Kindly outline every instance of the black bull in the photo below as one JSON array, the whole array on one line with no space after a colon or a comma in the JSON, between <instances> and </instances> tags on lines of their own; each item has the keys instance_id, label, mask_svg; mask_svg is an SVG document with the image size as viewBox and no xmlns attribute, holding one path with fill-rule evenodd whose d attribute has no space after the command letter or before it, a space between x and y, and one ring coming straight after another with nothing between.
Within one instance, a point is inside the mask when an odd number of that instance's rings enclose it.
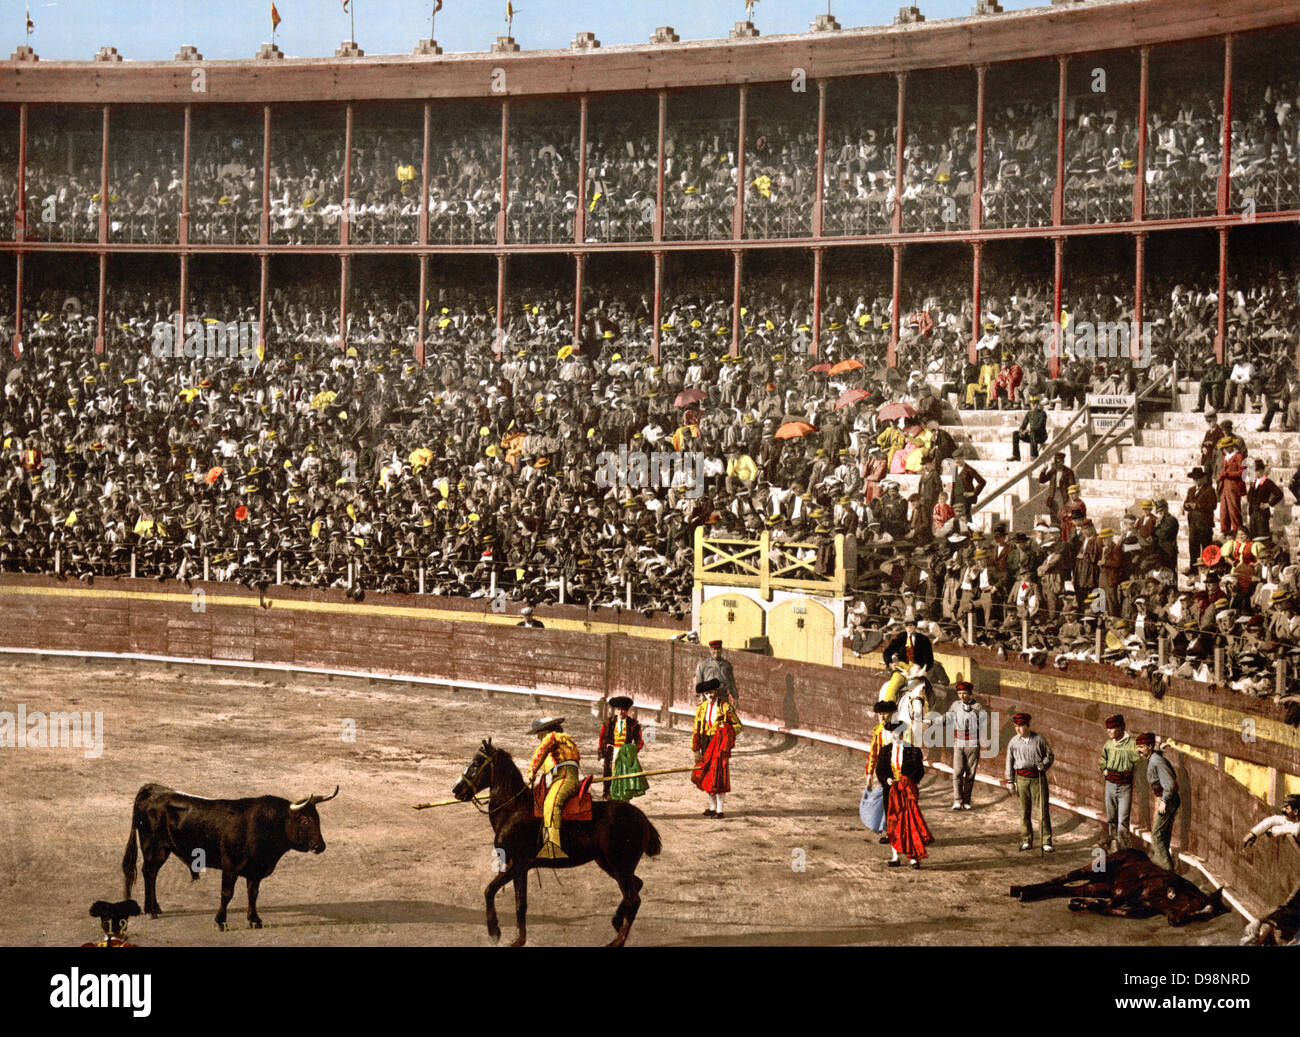
<instances>
[{"instance_id":1,"label":"black bull","mask_svg":"<svg viewBox=\"0 0 1300 1037\"><path fill-rule=\"evenodd\" d=\"M186 795L160 785L150 784L142 787L135 798L131 829L122 863L128 900L136 877L137 837L142 858L145 889L144 911L155 918L162 912L156 897L156 874L172 853L189 868L192 882L208 867L222 871L221 905L215 920L220 929L226 926L227 907L239 877L246 879L249 927L262 928L256 905L260 882L274 871L281 857L290 850L318 853L325 851L316 804L336 797L338 788L328 797L315 795L293 802L274 796L231 800L207 799Z\"/></svg>"},{"instance_id":2,"label":"black bull","mask_svg":"<svg viewBox=\"0 0 1300 1037\"><path fill-rule=\"evenodd\" d=\"M1131 918L1149 918L1159 914L1164 915L1172 926L1209 920L1230 909L1224 906L1221 889L1207 895L1190 882L1152 863L1142 850L1128 849L1107 855L1096 867L1089 865L1043 883L1011 887L1010 895L1025 902L1056 897L1070 897L1069 909L1073 911L1090 911L1107 916Z\"/></svg>"}]
</instances>

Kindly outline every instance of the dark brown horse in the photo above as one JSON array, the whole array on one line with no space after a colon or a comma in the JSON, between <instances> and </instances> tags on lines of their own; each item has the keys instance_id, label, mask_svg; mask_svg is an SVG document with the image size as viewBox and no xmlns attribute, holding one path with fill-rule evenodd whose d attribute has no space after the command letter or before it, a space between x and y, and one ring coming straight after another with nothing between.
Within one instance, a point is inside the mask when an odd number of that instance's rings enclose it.
<instances>
[{"instance_id":1,"label":"dark brown horse","mask_svg":"<svg viewBox=\"0 0 1300 1037\"><path fill-rule=\"evenodd\" d=\"M1057 897L1071 897L1068 907L1072 911L1089 911L1108 916L1141 919L1164 915L1171 926L1181 926L1193 922L1210 920L1230 910L1223 902L1223 890L1219 889L1208 895L1189 881L1152 863L1146 853L1137 849L1125 849L1109 855L1092 865L1077 869L1055 879L1035 884L1011 887L1010 895L1025 902Z\"/></svg>"},{"instance_id":2,"label":"dark brown horse","mask_svg":"<svg viewBox=\"0 0 1300 1037\"><path fill-rule=\"evenodd\" d=\"M522 946L526 939L527 875L534 868L573 868L593 861L619 884L622 899L611 921L617 935L608 946L623 946L639 908L642 880L634 874L642 855L657 856L663 847L658 833L640 809L630 803L595 801L592 821L563 821L562 844L567 859L537 859L541 836L541 820L534 816L533 795L507 751L492 746L490 739L483 742L451 792L460 801L469 801L485 787L491 787L487 811L494 833L494 845L504 852L500 871L486 887L487 928L494 943L501 937L494 900L497 891L508 882L514 882L518 935L512 946Z\"/></svg>"}]
</instances>

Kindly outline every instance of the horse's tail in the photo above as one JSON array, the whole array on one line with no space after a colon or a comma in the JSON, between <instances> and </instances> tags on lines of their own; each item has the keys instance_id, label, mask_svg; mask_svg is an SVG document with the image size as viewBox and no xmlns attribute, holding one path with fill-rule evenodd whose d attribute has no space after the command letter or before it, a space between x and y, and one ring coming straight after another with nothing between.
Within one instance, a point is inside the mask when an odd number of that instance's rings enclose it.
<instances>
[{"instance_id":1,"label":"horse's tail","mask_svg":"<svg viewBox=\"0 0 1300 1037\"><path fill-rule=\"evenodd\" d=\"M647 818L647 826L648 830L645 847L645 853L651 857L658 856L662 850L662 842L659 833L653 824Z\"/></svg>"},{"instance_id":2,"label":"horse's tail","mask_svg":"<svg viewBox=\"0 0 1300 1037\"><path fill-rule=\"evenodd\" d=\"M130 900L132 887L137 877L137 829L142 817L141 796L138 796L133 805L131 826L122 862L122 867L124 878L125 898Z\"/></svg>"}]
</instances>

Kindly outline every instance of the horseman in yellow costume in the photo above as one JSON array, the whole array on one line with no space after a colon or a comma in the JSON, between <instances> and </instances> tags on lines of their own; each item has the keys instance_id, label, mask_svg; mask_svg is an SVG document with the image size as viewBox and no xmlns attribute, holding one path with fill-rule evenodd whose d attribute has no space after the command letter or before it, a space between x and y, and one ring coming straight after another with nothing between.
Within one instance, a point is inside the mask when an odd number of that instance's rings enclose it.
<instances>
[{"instance_id":1,"label":"horseman in yellow costume","mask_svg":"<svg viewBox=\"0 0 1300 1037\"><path fill-rule=\"evenodd\" d=\"M578 768L580 755L576 742L561 729L565 718L545 718L532 725L529 733L539 735L539 745L531 760L525 779L528 785L533 785L535 778L540 776L547 788L543 809L542 824L543 843L537 854L538 859L565 859L567 855L561 848L560 834L561 816L564 805L577 791L580 783Z\"/></svg>"}]
</instances>

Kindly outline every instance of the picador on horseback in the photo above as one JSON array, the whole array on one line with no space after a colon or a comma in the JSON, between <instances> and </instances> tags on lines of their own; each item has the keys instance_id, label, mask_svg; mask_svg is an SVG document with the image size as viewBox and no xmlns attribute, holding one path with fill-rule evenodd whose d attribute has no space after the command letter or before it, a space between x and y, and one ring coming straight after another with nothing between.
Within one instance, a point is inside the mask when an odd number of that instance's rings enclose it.
<instances>
[{"instance_id":1,"label":"picador on horseback","mask_svg":"<svg viewBox=\"0 0 1300 1037\"><path fill-rule=\"evenodd\" d=\"M579 781L578 768L580 753L574 740L562 731L564 718L543 718L531 727L529 733L539 735L539 745L532 758L525 779L530 786L540 777L546 789L542 818L543 822L542 834L543 842L537 853L539 859L562 859L567 856L561 847L560 829L564 804L578 791Z\"/></svg>"}]
</instances>

